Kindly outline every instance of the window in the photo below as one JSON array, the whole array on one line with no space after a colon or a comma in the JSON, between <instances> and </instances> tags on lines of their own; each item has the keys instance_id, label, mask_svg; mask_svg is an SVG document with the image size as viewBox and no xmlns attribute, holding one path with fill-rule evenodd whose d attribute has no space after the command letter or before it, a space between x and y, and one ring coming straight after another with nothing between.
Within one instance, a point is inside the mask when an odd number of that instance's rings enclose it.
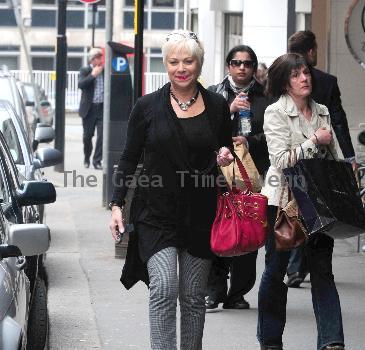
<instances>
[{"instance_id":1,"label":"window","mask_svg":"<svg viewBox=\"0 0 365 350\"><path fill-rule=\"evenodd\" d=\"M174 22L175 20L175 14L173 13L159 12L152 12L151 24L151 28L154 29L162 29L171 30L175 28Z\"/></svg>"},{"instance_id":2,"label":"window","mask_svg":"<svg viewBox=\"0 0 365 350\"><path fill-rule=\"evenodd\" d=\"M151 57L150 60L150 72L158 72L165 73L166 71L164 66L162 57Z\"/></svg>"},{"instance_id":3,"label":"window","mask_svg":"<svg viewBox=\"0 0 365 350\"><path fill-rule=\"evenodd\" d=\"M15 70L19 69L19 63L18 56L0 56L0 66L5 65L7 66L9 70Z\"/></svg>"},{"instance_id":4,"label":"window","mask_svg":"<svg viewBox=\"0 0 365 350\"><path fill-rule=\"evenodd\" d=\"M10 202L9 201L9 196L8 189L6 185L6 181L5 174L4 174L2 166L0 164L0 200L1 204Z\"/></svg>"},{"instance_id":5,"label":"window","mask_svg":"<svg viewBox=\"0 0 365 350\"><path fill-rule=\"evenodd\" d=\"M82 57L68 57L67 60L67 70L70 71L77 71L81 68L82 64Z\"/></svg>"},{"instance_id":6,"label":"window","mask_svg":"<svg viewBox=\"0 0 365 350\"><path fill-rule=\"evenodd\" d=\"M105 28L105 11L97 11L95 17L95 28ZM88 28L92 28L92 12L89 12L88 24Z\"/></svg>"},{"instance_id":7,"label":"window","mask_svg":"<svg viewBox=\"0 0 365 350\"><path fill-rule=\"evenodd\" d=\"M48 5L54 5L56 4L56 0L33 0L33 5L39 5L37 4Z\"/></svg>"},{"instance_id":8,"label":"window","mask_svg":"<svg viewBox=\"0 0 365 350\"><path fill-rule=\"evenodd\" d=\"M0 129L5 139L11 154L16 165L17 164L24 164L23 155L18 136L15 126L7 110L0 108Z\"/></svg>"},{"instance_id":9,"label":"window","mask_svg":"<svg viewBox=\"0 0 365 350\"><path fill-rule=\"evenodd\" d=\"M54 10L32 10L32 27L55 27L56 25L56 11Z\"/></svg>"},{"instance_id":10,"label":"window","mask_svg":"<svg viewBox=\"0 0 365 350\"><path fill-rule=\"evenodd\" d=\"M84 28L84 11L74 11L70 10L72 11L67 11L67 17L66 21L68 29L69 28Z\"/></svg>"},{"instance_id":11,"label":"window","mask_svg":"<svg viewBox=\"0 0 365 350\"><path fill-rule=\"evenodd\" d=\"M173 0L152 0L152 6L157 7L175 7L175 1Z\"/></svg>"},{"instance_id":12,"label":"window","mask_svg":"<svg viewBox=\"0 0 365 350\"><path fill-rule=\"evenodd\" d=\"M0 9L0 26L16 26L16 22L13 10L7 9Z\"/></svg>"},{"instance_id":13,"label":"window","mask_svg":"<svg viewBox=\"0 0 365 350\"><path fill-rule=\"evenodd\" d=\"M125 0L125 6L134 6L134 0ZM146 0L144 0L144 5L146 5Z\"/></svg>"},{"instance_id":14,"label":"window","mask_svg":"<svg viewBox=\"0 0 365 350\"><path fill-rule=\"evenodd\" d=\"M33 56L32 59L33 70L53 70L55 66L54 63L54 57L41 57Z\"/></svg>"},{"instance_id":15,"label":"window","mask_svg":"<svg viewBox=\"0 0 365 350\"><path fill-rule=\"evenodd\" d=\"M134 12L125 11L123 16L124 18L124 28L127 29L133 29L134 27ZM148 18L148 14L145 10L144 15L144 29L148 28L147 27Z\"/></svg>"},{"instance_id":16,"label":"window","mask_svg":"<svg viewBox=\"0 0 365 350\"><path fill-rule=\"evenodd\" d=\"M164 30L169 31L183 27L183 18L184 0L145 0L144 28L148 30ZM133 21L134 19L134 0L125 0L125 10L123 11L124 27L126 29L133 29L134 25Z\"/></svg>"},{"instance_id":17,"label":"window","mask_svg":"<svg viewBox=\"0 0 365 350\"><path fill-rule=\"evenodd\" d=\"M233 47L242 43L242 35L243 19L242 14L226 14L225 17L225 23L224 46L224 52L227 53Z\"/></svg>"}]
</instances>

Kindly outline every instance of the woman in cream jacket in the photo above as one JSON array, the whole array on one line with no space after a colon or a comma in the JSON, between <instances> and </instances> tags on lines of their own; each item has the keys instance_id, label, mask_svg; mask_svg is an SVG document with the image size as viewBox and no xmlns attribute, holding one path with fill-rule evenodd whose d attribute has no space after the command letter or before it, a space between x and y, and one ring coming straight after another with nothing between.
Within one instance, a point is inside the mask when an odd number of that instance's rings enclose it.
<instances>
[{"instance_id":1,"label":"woman in cream jacket","mask_svg":"<svg viewBox=\"0 0 365 350\"><path fill-rule=\"evenodd\" d=\"M258 310L258 339L261 345L261 349L272 350L278 350L283 349L282 337L286 320L286 313L287 287L284 281L290 252L279 252L275 250L275 242L273 230L283 186L286 186L281 170L292 165L294 157L289 155L296 151L297 159L317 157L328 158L337 157L330 127L330 118L327 108L314 102L310 96L312 89L312 79L310 71L303 57L296 54L286 54L275 60L268 72L267 93L278 100L266 109L264 119L264 130L267 142L271 164L265 180L265 185L262 191L269 199L268 217L269 233L266 245L265 267L259 290ZM307 244L305 248L311 278L313 307L317 323L318 336L317 345L318 350L344 350L344 339L340 303L332 272L333 239L325 234L319 234L317 239ZM285 191L282 206L287 203L287 191ZM295 348L294 343L289 348Z\"/></svg>"}]
</instances>

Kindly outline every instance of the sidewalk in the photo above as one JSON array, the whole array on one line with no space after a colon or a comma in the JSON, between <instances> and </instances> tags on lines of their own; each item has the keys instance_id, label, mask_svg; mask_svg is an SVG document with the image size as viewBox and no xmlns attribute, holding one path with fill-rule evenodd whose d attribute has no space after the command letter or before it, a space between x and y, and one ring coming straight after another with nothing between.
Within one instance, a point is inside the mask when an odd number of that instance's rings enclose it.
<instances>
[{"instance_id":1,"label":"sidewalk","mask_svg":"<svg viewBox=\"0 0 365 350\"><path fill-rule=\"evenodd\" d=\"M102 171L83 168L82 136L81 119L69 116L66 120L65 171L70 171L66 175L54 172L52 168L45 168L45 176L57 186L57 203L47 206L46 221L51 228L52 238L51 248L47 255L46 266L49 278L49 289L48 296L50 327L50 349L128 349L145 350L149 349L148 304L148 289L141 282L127 292L119 282L123 260L114 259L114 244L108 228L110 213L101 206L102 199ZM345 240L337 240L333 262L336 281L341 299L347 350L361 350L365 349L363 334L365 327L365 253L356 254L357 238ZM257 270L257 281L254 289L246 296L251 305L251 310L224 310L220 308L215 312L207 314L203 345L204 350L254 350L259 348L256 339L257 305L257 292L264 264L264 250L260 249ZM302 289L289 289L287 313L287 325L284 336L285 350L316 350L316 327L311 303L310 282L305 282ZM81 176L96 176L95 187L81 186ZM72 181L72 170L76 180Z\"/></svg>"}]
</instances>

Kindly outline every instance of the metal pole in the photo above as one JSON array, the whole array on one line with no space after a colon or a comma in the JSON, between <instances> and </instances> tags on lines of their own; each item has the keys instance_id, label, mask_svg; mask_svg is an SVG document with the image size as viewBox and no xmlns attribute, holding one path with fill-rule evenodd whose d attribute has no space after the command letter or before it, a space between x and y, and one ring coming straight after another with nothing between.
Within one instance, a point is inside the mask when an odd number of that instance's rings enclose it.
<instances>
[{"instance_id":1,"label":"metal pole","mask_svg":"<svg viewBox=\"0 0 365 350\"><path fill-rule=\"evenodd\" d=\"M133 103L135 103L138 97L142 96L142 90L143 68L143 41L144 19L144 0L135 0L135 48L134 71L134 95Z\"/></svg>"},{"instance_id":2,"label":"metal pole","mask_svg":"<svg viewBox=\"0 0 365 350\"><path fill-rule=\"evenodd\" d=\"M111 60L112 54L110 45L105 45L105 54L104 77L104 99L103 122L103 164L106 166L103 166L103 182L102 201L102 205L107 205L107 182L109 178L113 174L109 174L110 170L108 166L109 162L109 148L110 143L109 141L110 107L111 85ZM105 39L105 43L112 41L113 35L113 0L106 0L106 18Z\"/></svg>"},{"instance_id":3,"label":"metal pole","mask_svg":"<svg viewBox=\"0 0 365 350\"><path fill-rule=\"evenodd\" d=\"M97 5L95 2L92 6L92 38L91 47L95 47L95 31L96 19Z\"/></svg>"},{"instance_id":4,"label":"metal pole","mask_svg":"<svg viewBox=\"0 0 365 350\"><path fill-rule=\"evenodd\" d=\"M30 55L28 46L25 39L24 28L24 26L20 12L15 0L10 0L8 1L10 9L13 9L14 14L19 32L22 45L26 58L28 68L30 75L30 81L34 89L35 87L35 81L33 73L32 63ZM38 94L35 94L34 96L36 103L36 108L39 109L40 103Z\"/></svg>"},{"instance_id":5,"label":"metal pole","mask_svg":"<svg viewBox=\"0 0 365 350\"><path fill-rule=\"evenodd\" d=\"M58 0L58 13L57 26L58 30L57 35L56 70L56 89L55 112L55 148L61 152L63 157L62 162L56 165L54 169L59 172L64 172L64 166L65 132L65 96L67 68L66 69L67 59L67 42L65 32L66 34L66 18L67 0Z\"/></svg>"}]
</instances>

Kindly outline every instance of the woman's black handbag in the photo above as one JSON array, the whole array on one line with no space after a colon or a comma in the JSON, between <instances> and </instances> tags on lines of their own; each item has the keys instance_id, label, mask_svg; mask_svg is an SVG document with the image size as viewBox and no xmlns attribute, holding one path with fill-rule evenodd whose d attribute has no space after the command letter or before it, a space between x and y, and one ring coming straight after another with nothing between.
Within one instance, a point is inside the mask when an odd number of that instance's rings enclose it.
<instances>
[{"instance_id":1,"label":"woman's black handbag","mask_svg":"<svg viewBox=\"0 0 365 350\"><path fill-rule=\"evenodd\" d=\"M339 161L316 158L311 159L301 159L294 166L283 170L285 178L290 188L297 203L310 238L318 232L324 232L334 238L346 238L361 234L365 232L365 214L360 197L359 189L351 165L343 161Z\"/></svg>"}]
</instances>

